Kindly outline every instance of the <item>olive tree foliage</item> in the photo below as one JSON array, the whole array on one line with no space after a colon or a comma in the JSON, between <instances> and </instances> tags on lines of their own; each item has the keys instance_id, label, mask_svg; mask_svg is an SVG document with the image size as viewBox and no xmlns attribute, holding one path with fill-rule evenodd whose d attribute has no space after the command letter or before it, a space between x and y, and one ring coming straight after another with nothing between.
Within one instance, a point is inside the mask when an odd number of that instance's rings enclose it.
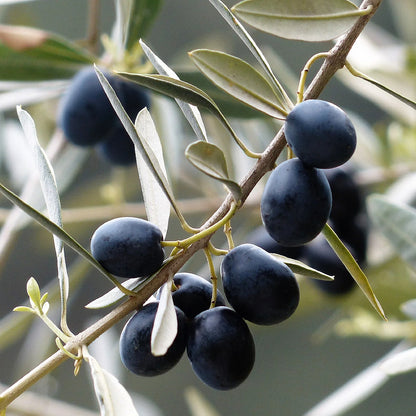
<instances>
[{"instance_id":1,"label":"olive tree foliage","mask_svg":"<svg viewBox=\"0 0 416 416\"><path fill-rule=\"evenodd\" d=\"M372 17L383 4L380 0L365 0L358 5L346 0L297 1L245 0L229 8L219 0L209 1L250 55L250 61L221 50L201 48L189 51L187 58L193 69L184 71L166 62L145 40L164 3L158 0L115 0L113 32L99 36L94 29L98 2L90 1L90 31L87 41L78 43L39 28L7 25L0 26L0 79L4 91L0 96L0 106L4 114L4 135L21 135L27 159L18 163L31 166L29 175L19 182L17 171L10 166L10 186L0 182L0 193L14 205L4 215L0 238L0 259L3 263L18 233L34 221L53 235L58 277L42 288L33 276L27 280L28 303L16 299L16 308L0 320L0 349L24 338L27 328L41 318L56 338L56 352L0 393L0 415L13 410L19 396L67 360L74 360L76 373L84 361L89 368L102 415L138 415L131 397L113 374L103 369L88 347L91 343L141 306L161 288L161 300L152 336L152 352L162 355L173 341L176 329L172 317L171 278L199 252L206 254L207 262L198 267L208 267L212 279L216 280L215 262L227 251L214 248L211 240L214 235L227 250L234 244L231 223L254 215L266 174L288 155L282 124L293 107L303 100L318 98L332 78L336 78L357 94L362 95L389 115L390 123L373 127L357 115L351 115L359 133L359 144L354 158L356 180L370 192L366 205L372 222L369 263L362 270L329 225L322 232L360 288L339 307L345 312L332 326L332 332L343 335L395 339L401 344L381 363L376 363L310 411L308 415L339 415L370 395L394 374L414 370L416 353L413 347L416 306L405 288L390 302L389 296L395 289L382 279L385 274L406 262L413 270L416 266L414 161L410 155L416 141L414 24L408 22L410 2L390 2L403 31L401 40L386 35L382 29L371 24ZM95 221L111 217L114 212L146 218L159 227L170 240L165 241L166 259L160 270L152 276L122 281L108 273L76 238L66 231L66 222L74 221L74 210L62 209L59 197L75 188L78 175L87 168L91 150L68 145L56 123L54 110L46 118L37 108L54 108L72 76L85 66L93 66L105 93L134 144L137 161L136 181L143 192L138 204L125 203L115 182L106 187L112 196L101 206L80 208L75 221ZM308 42L324 42L328 49L309 58L297 76L274 68L278 55L272 56L251 37L258 29L276 37ZM107 294L92 296L86 308L105 310L104 316L79 333L73 333L68 322L68 301L91 267L110 282ZM104 68L149 90L152 95L152 108L142 110L131 120L107 79ZM307 278L332 279L297 260L287 258L283 260L299 277L301 286ZM215 411L192 390L187 396L194 416ZM187 216L203 210L205 222L191 226ZM39 140L40 127L48 123L49 140ZM75 252L78 259L67 266L67 250ZM49 308L60 309L59 318L48 316ZM388 310L394 315L401 308L401 318L389 318ZM382 233L390 244L378 245ZM11 8L19 1L7 1ZM176 225L175 236L169 230Z\"/></svg>"}]
</instances>

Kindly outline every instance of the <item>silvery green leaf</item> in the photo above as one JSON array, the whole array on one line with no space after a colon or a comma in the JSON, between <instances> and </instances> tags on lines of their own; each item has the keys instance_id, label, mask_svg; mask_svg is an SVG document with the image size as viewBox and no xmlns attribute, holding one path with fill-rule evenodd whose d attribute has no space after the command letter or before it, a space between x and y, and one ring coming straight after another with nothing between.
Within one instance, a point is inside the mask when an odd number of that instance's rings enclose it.
<instances>
[{"instance_id":1,"label":"silvery green leaf","mask_svg":"<svg viewBox=\"0 0 416 416\"><path fill-rule=\"evenodd\" d=\"M207 141L207 135L205 127L200 113L197 107L189 104L185 102L178 99L175 100L194 131L198 139ZM179 79L178 75L164 62L140 39L140 44L142 47L144 52L152 64L159 74L168 76L172 78Z\"/></svg>"},{"instance_id":2,"label":"silvery green leaf","mask_svg":"<svg viewBox=\"0 0 416 416\"><path fill-rule=\"evenodd\" d=\"M284 109L289 110L293 105L285 90L274 74L270 66L261 49L257 45L251 36L234 15L221 0L210 0L210 2L217 10L225 20L240 38L260 64L269 78L277 93L281 103Z\"/></svg>"},{"instance_id":3,"label":"silvery green leaf","mask_svg":"<svg viewBox=\"0 0 416 416\"><path fill-rule=\"evenodd\" d=\"M372 221L390 243L397 254L412 267L416 269L416 210L408 206L391 201L384 196L380 195L371 195L367 200L367 204L369 215Z\"/></svg>"},{"instance_id":4,"label":"silvery green leaf","mask_svg":"<svg viewBox=\"0 0 416 416\"><path fill-rule=\"evenodd\" d=\"M416 370L416 347L403 351L399 352L393 355L382 362L380 366L380 370L391 376L400 374Z\"/></svg>"},{"instance_id":5,"label":"silvery green leaf","mask_svg":"<svg viewBox=\"0 0 416 416\"><path fill-rule=\"evenodd\" d=\"M163 285L152 331L151 340L151 351L153 355L158 356L164 355L173 342L177 334L178 326L177 317L172 296L172 284L173 278L171 278Z\"/></svg>"},{"instance_id":6,"label":"silvery green leaf","mask_svg":"<svg viewBox=\"0 0 416 416\"><path fill-rule=\"evenodd\" d=\"M168 228L171 207L170 202L165 193L154 176L154 174L145 162L140 152L136 149L136 158L145 207L148 220L159 228L165 238ZM163 151L160 139L154 123L148 110L145 108L138 113L135 123L135 127L141 140L146 142L148 147L151 148L155 156L164 175L167 176L164 160Z\"/></svg>"},{"instance_id":7,"label":"silvery green leaf","mask_svg":"<svg viewBox=\"0 0 416 416\"><path fill-rule=\"evenodd\" d=\"M203 49L197 49L188 54L200 71L216 85L223 90L238 100L259 111L272 117L280 119L284 118L288 112L280 103L280 99L276 94L274 89L261 73L252 66L240 58L218 51Z\"/></svg>"},{"instance_id":8,"label":"silvery green leaf","mask_svg":"<svg viewBox=\"0 0 416 416\"><path fill-rule=\"evenodd\" d=\"M353 3L347 0L316 0L312 1L304 0L292 0L289 2L286 0L243 0L231 9L234 13L244 21L255 28L280 37L291 39L307 41L325 41L333 39L345 33L356 21L363 11L358 9Z\"/></svg>"},{"instance_id":9,"label":"silvery green leaf","mask_svg":"<svg viewBox=\"0 0 416 416\"><path fill-rule=\"evenodd\" d=\"M112 306L122 299L123 299L127 296L121 292L118 288L114 288L100 297L88 303L85 307L89 309L99 309L107 307ZM130 290L135 290L141 281L143 281L143 278L133 278L122 282L121 285Z\"/></svg>"},{"instance_id":10,"label":"silvery green leaf","mask_svg":"<svg viewBox=\"0 0 416 416\"><path fill-rule=\"evenodd\" d=\"M47 100L56 98L62 94L69 81L53 80L51 81L42 81L35 83L23 82L9 83L10 85L8 88L0 93L0 111L3 111L15 109L17 105L28 105L45 101Z\"/></svg>"},{"instance_id":11,"label":"silvery green leaf","mask_svg":"<svg viewBox=\"0 0 416 416\"><path fill-rule=\"evenodd\" d=\"M128 27L129 15L132 5L132 0L114 0L115 12L115 17L114 24L112 30L112 40L117 47L117 51L121 54L124 48L126 37L126 32ZM121 56L117 57L121 59Z\"/></svg>"},{"instance_id":12,"label":"silvery green leaf","mask_svg":"<svg viewBox=\"0 0 416 416\"><path fill-rule=\"evenodd\" d=\"M155 91L173 98L178 98L193 105L202 107L211 112L222 124L229 132L238 145L242 147L239 139L236 135L230 124L216 104L205 92L191 84L177 79L162 75L156 74L136 74L121 72L117 73L123 77Z\"/></svg>"},{"instance_id":13,"label":"silvery green leaf","mask_svg":"<svg viewBox=\"0 0 416 416\"><path fill-rule=\"evenodd\" d=\"M388 375L380 369L380 365L384 360L395 355L395 354L408 348L407 343L402 342L385 356L368 367L351 379L346 383L328 396L302 416L338 416L343 414L352 409L372 395L386 383L389 379Z\"/></svg>"},{"instance_id":14,"label":"silvery green leaf","mask_svg":"<svg viewBox=\"0 0 416 416\"><path fill-rule=\"evenodd\" d=\"M334 276L329 275L311 267L299 260L290 258L279 254L271 254L276 258L281 261L285 264L291 269L294 274L303 275L303 276L317 279L321 280L330 281L334 280Z\"/></svg>"},{"instance_id":15,"label":"silvery green leaf","mask_svg":"<svg viewBox=\"0 0 416 416\"><path fill-rule=\"evenodd\" d=\"M400 308L402 312L408 316L410 318L414 320L416 320L416 299L412 299L403 303Z\"/></svg>"},{"instance_id":16,"label":"silvery green leaf","mask_svg":"<svg viewBox=\"0 0 416 416\"><path fill-rule=\"evenodd\" d=\"M220 416L220 415L209 401L203 396L199 390L192 386L193 387L187 387L184 393L187 404L192 416Z\"/></svg>"},{"instance_id":17,"label":"silvery green leaf","mask_svg":"<svg viewBox=\"0 0 416 416\"><path fill-rule=\"evenodd\" d=\"M122 386L115 376L102 368L94 357L89 354L86 358L89 364L94 384L94 388L99 406L101 416L138 416L132 400L126 389Z\"/></svg>"},{"instance_id":18,"label":"silvery green leaf","mask_svg":"<svg viewBox=\"0 0 416 416\"><path fill-rule=\"evenodd\" d=\"M20 107L17 107L18 116L21 123L27 140L32 150L37 166L42 191L50 220L60 227L62 227L61 208L61 204L54 171L45 152L38 141L35 123L30 114ZM58 277L61 290L61 300L63 323L66 322L66 307L69 291L69 282L65 259L64 248L62 240L54 235L54 242L57 261Z\"/></svg>"},{"instance_id":19,"label":"silvery green leaf","mask_svg":"<svg viewBox=\"0 0 416 416\"><path fill-rule=\"evenodd\" d=\"M326 224L322 230L322 233L333 250L344 265L370 303L383 319L387 320L384 311L369 282L365 274L355 259L347 248L328 224Z\"/></svg>"},{"instance_id":20,"label":"silvery green leaf","mask_svg":"<svg viewBox=\"0 0 416 416\"><path fill-rule=\"evenodd\" d=\"M223 183L230 191L233 195L235 200L239 201L241 197L241 189L238 183L229 179L225 156L222 150L213 144L202 141L198 141L191 144L186 148L185 155L188 160L199 170L211 177Z\"/></svg>"},{"instance_id":21,"label":"silvery green leaf","mask_svg":"<svg viewBox=\"0 0 416 416\"><path fill-rule=\"evenodd\" d=\"M33 309L40 311L41 309L41 304L40 289L38 284L36 280L32 277L28 280L26 287L27 293L29 297L29 299Z\"/></svg>"},{"instance_id":22,"label":"silvery green leaf","mask_svg":"<svg viewBox=\"0 0 416 416\"><path fill-rule=\"evenodd\" d=\"M125 46L127 50L133 49L137 44L140 38L144 37L152 27L153 23L161 9L164 0L133 0L131 3L131 7L129 13L128 27L126 29L126 37Z\"/></svg>"},{"instance_id":23,"label":"silvery green leaf","mask_svg":"<svg viewBox=\"0 0 416 416\"><path fill-rule=\"evenodd\" d=\"M139 152L148 167L152 172L159 185L164 192L175 212L179 218L183 217L177 205L172 191L168 181L156 157L146 141L140 137L132 121L127 114L122 105L115 92L102 72L96 67L94 67L100 82L105 92L124 127L135 145L136 152ZM135 79L136 75L134 75L133 80Z\"/></svg>"}]
</instances>

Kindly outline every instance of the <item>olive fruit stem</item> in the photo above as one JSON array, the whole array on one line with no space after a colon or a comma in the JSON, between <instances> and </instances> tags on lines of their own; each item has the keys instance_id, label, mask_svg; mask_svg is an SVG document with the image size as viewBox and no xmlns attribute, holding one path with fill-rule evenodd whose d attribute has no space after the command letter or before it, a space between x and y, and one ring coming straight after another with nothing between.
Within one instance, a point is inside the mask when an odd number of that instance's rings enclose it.
<instances>
[{"instance_id":1,"label":"olive fruit stem","mask_svg":"<svg viewBox=\"0 0 416 416\"><path fill-rule=\"evenodd\" d=\"M161 241L162 246L170 246L182 248L186 248L197 241L214 233L220 228L226 224L234 215L239 205L233 201L231 205L229 210L223 218L209 227L200 231L196 234L183 240L171 241Z\"/></svg>"},{"instance_id":2,"label":"olive fruit stem","mask_svg":"<svg viewBox=\"0 0 416 416\"><path fill-rule=\"evenodd\" d=\"M304 99L304 90L307 76L310 69L313 64L319 59L324 59L328 56L328 52L323 52L314 55L309 59L302 70L297 92L297 104L301 103Z\"/></svg>"},{"instance_id":3,"label":"olive fruit stem","mask_svg":"<svg viewBox=\"0 0 416 416\"><path fill-rule=\"evenodd\" d=\"M204 249L204 253L206 257L208 264L209 267L212 286L212 292L210 304L210 308L211 308L215 307L216 303L217 295L218 279L215 268L212 258L211 251L209 247L205 247Z\"/></svg>"}]
</instances>

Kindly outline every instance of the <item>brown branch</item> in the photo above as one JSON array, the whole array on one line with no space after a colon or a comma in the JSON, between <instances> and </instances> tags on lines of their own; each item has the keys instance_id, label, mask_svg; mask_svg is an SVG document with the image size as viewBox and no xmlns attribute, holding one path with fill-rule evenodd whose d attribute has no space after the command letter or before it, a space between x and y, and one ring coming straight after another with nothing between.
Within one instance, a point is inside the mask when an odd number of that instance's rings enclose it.
<instances>
[{"instance_id":1,"label":"brown branch","mask_svg":"<svg viewBox=\"0 0 416 416\"><path fill-rule=\"evenodd\" d=\"M81 345L88 345L116 323L124 318L130 313L141 306L161 285L165 283L168 277L180 270L187 261L199 250L205 247L211 237L208 236L191 245L179 256L172 261L157 274L136 296L129 299L114 309L94 324L76 336L65 346L67 350L75 354L77 353ZM373 7L371 13L360 17L354 26L341 38L335 44L305 94L305 99L317 98L332 77L344 64L346 58L355 41L381 3L381 0L365 0L360 8ZM281 129L264 152L253 168L241 182L242 194L242 202L244 202L258 182L268 171L272 169L278 156L286 146L284 135ZM68 357L64 352L58 351L5 391L0 397L0 409L3 409L24 391L67 359ZM229 210L233 199L229 194L224 202L203 226L204 229L214 224L223 218Z\"/></svg>"}]
</instances>

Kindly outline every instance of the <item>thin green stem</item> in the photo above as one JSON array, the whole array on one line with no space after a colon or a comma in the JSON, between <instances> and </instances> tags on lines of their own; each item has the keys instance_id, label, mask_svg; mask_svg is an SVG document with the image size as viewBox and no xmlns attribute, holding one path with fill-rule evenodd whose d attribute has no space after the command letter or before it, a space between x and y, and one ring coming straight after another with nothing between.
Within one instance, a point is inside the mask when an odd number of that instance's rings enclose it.
<instances>
[{"instance_id":1,"label":"thin green stem","mask_svg":"<svg viewBox=\"0 0 416 416\"><path fill-rule=\"evenodd\" d=\"M228 252L228 250L224 250L216 248L212 243L211 240L208 244L208 247L211 253L216 256L222 256L227 254Z\"/></svg>"},{"instance_id":2,"label":"thin green stem","mask_svg":"<svg viewBox=\"0 0 416 416\"><path fill-rule=\"evenodd\" d=\"M322 53L319 53L312 56L307 62L302 70L297 92L297 104L298 104L303 101L304 97L304 90L307 76L310 69L313 64L319 59L325 59L328 55L327 51Z\"/></svg>"},{"instance_id":3,"label":"thin green stem","mask_svg":"<svg viewBox=\"0 0 416 416\"><path fill-rule=\"evenodd\" d=\"M229 249L232 250L235 246L234 241L232 235L232 230L231 223L232 222L228 221L224 224L224 233L226 236Z\"/></svg>"},{"instance_id":4,"label":"thin green stem","mask_svg":"<svg viewBox=\"0 0 416 416\"><path fill-rule=\"evenodd\" d=\"M69 336L62 331L62 330L58 328L58 326L53 323L48 316L41 311L36 311L36 313L43 321L54 334L61 340L66 343L70 340L70 336Z\"/></svg>"},{"instance_id":5,"label":"thin green stem","mask_svg":"<svg viewBox=\"0 0 416 416\"><path fill-rule=\"evenodd\" d=\"M212 308L216 306L217 296L218 279L210 250L208 246L204 248L204 253L208 263L212 285L212 291L210 304L210 308Z\"/></svg>"},{"instance_id":6,"label":"thin green stem","mask_svg":"<svg viewBox=\"0 0 416 416\"><path fill-rule=\"evenodd\" d=\"M187 248L192 244L216 232L220 228L224 226L234 215L239 205L234 201L231 206L227 214L220 220L216 223L192 236L183 240L173 241L162 241L162 246L169 246L181 248Z\"/></svg>"}]
</instances>

